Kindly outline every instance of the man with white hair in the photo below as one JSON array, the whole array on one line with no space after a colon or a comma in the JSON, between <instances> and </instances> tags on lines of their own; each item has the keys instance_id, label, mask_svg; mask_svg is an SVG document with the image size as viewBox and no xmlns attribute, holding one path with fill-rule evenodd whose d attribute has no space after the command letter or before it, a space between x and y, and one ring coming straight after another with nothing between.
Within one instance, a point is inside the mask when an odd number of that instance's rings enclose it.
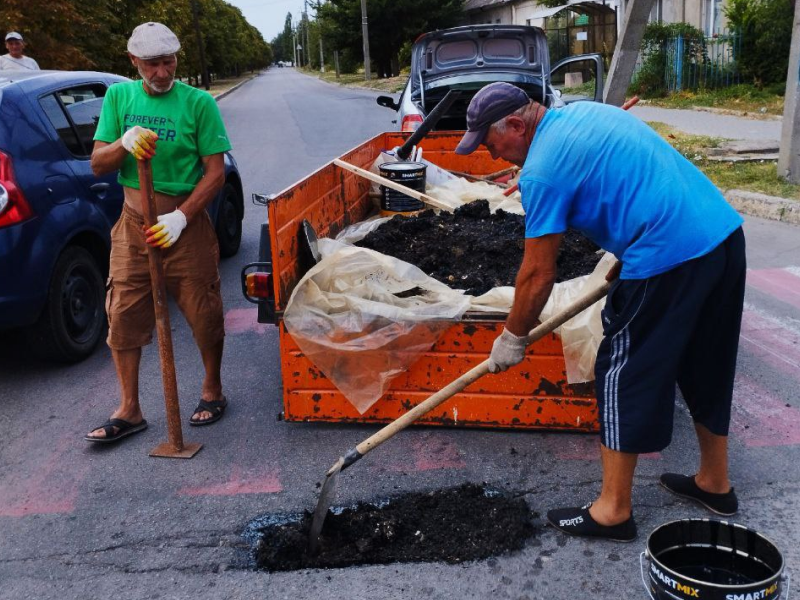
<instances>
[{"instance_id":1,"label":"man with white hair","mask_svg":"<svg viewBox=\"0 0 800 600\"><path fill-rule=\"evenodd\" d=\"M19 70L23 71L30 70L40 70L39 66L35 60L23 54L25 44L22 35L15 31L11 31L6 34L5 39L5 44L9 54L0 56L0 71L8 71Z\"/></svg>"},{"instance_id":2,"label":"man with white hair","mask_svg":"<svg viewBox=\"0 0 800 600\"><path fill-rule=\"evenodd\" d=\"M149 22L135 28L127 46L130 59L142 80L113 84L106 94L96 133L91 163L94 174L101 175L117 170L124 190L124 204L121 217L113 229L106 308L109 322L108 344L112 351L121 390L120 405L107 422L86 434L87 442L110 443L146 429L138 395L138 377L142 346L151 343L155 319L149 271L147 245L162 249L166 286L189 323L202 357L205 373L200 400L189 425L209 425L222 417L228 402L222 392L221 371L224 331L218 267L219 249L214 229L206 208L224 184L224 155L231 147L215 100L206 92L174 80L180 41L164 24ZM158 223L144 232L137 167L137 160L151 159Z\"/></svg>"}]
</instances>

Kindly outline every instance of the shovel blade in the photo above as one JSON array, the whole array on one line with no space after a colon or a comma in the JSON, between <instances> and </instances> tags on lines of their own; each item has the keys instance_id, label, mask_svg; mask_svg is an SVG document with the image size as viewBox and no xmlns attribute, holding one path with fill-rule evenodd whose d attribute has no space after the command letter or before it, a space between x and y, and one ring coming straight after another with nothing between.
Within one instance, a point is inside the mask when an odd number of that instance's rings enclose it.
<instances>
[{"instance_id":1,"label":"shovel blade","mask_svg":"<svg viewBox=\"0 0 800 600\"><path fill-rule=\"evenodd\" d=\"M337 462L327 473L320 494L317 506L315 510L309 535L309 554L316 555L319 549L319 539L323 525L329 509L335 499L338 479L341 470L344 463L344 459L342 456Z\"/></svg>"}]
</instances>

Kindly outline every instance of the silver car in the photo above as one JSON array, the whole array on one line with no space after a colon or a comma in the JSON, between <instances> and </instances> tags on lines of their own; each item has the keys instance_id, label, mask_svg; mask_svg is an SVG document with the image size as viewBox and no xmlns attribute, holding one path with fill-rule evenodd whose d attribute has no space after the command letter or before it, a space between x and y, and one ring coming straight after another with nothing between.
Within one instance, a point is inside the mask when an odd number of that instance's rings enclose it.
<instances>
[{"instance_id":1,"label":"silver car","mask_svg":"<svg viewBox=\"0 0 800 600\"><path fill-rule=\"evenodd\" d=\"M460 90L461 94L433 128L439 130L466 130L466 109L473 95L489 82L504 81L520 86L532 97L550 108L581 100L602 101L603 79L603 59L598 53L567 57L551 69L546 35L542 28L512 25L471 25L432 32L423 35L413 44L410 76L398 102L390 96L378 96L377 104L397 111L397 122L401 131L414 131L450 89Z\"/></svg>"}]
</instances>

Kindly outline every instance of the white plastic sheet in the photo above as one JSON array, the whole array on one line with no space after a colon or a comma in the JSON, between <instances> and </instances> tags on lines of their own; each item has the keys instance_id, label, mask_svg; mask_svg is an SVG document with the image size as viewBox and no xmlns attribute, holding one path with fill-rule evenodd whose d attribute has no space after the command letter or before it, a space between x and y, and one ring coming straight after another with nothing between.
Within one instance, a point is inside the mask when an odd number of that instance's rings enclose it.
<instances>
[{"instance_id":1,"label":"white plastic sheet","mask_svg":"<svg viewBox=\"0 0 800 600\"><path fill-rule=\"evenodd\" d=\"M391 218L381 217L355 224L342 231L335 240L321 239L318 244L322 260L303 277L294 290L284 314L285 325L302 350L363 415L385 392L393 378L405 371L437 342L441 334L468 311L508 314L514 299L514 287L498 287L479 297L469 296L430 277L413 265L377 252L352 245ZM604 304L602 300L557 329L562 339L568 383L579 383L593 380L596 352L602 337L601 311ZM490 206L522 214L519 198L502 196L501 189L490 184L470 182L457 178L437 188L438 198L457 207L492 192ZM607 253L591 275L556 284L540 318L545 320L600 283L616 258Z\"/></svg>"}]
</instances>

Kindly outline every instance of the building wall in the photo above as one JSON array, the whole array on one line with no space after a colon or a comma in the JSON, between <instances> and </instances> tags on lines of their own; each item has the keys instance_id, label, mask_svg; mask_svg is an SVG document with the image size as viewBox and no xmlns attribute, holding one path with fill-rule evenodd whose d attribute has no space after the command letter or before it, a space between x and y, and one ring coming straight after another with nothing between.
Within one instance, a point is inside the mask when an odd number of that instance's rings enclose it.
<instances>
[{"instance_id":1,"label":"building wall","mask_svg":"<svg viewBox=\"0 0 800 600\"><path fill-rule=\"evenodd\" d=\"M509 4L505 6L481 9L470 12L467 17L467 24L512 24L512 8Z\"/></svg>"}]
</instances>

